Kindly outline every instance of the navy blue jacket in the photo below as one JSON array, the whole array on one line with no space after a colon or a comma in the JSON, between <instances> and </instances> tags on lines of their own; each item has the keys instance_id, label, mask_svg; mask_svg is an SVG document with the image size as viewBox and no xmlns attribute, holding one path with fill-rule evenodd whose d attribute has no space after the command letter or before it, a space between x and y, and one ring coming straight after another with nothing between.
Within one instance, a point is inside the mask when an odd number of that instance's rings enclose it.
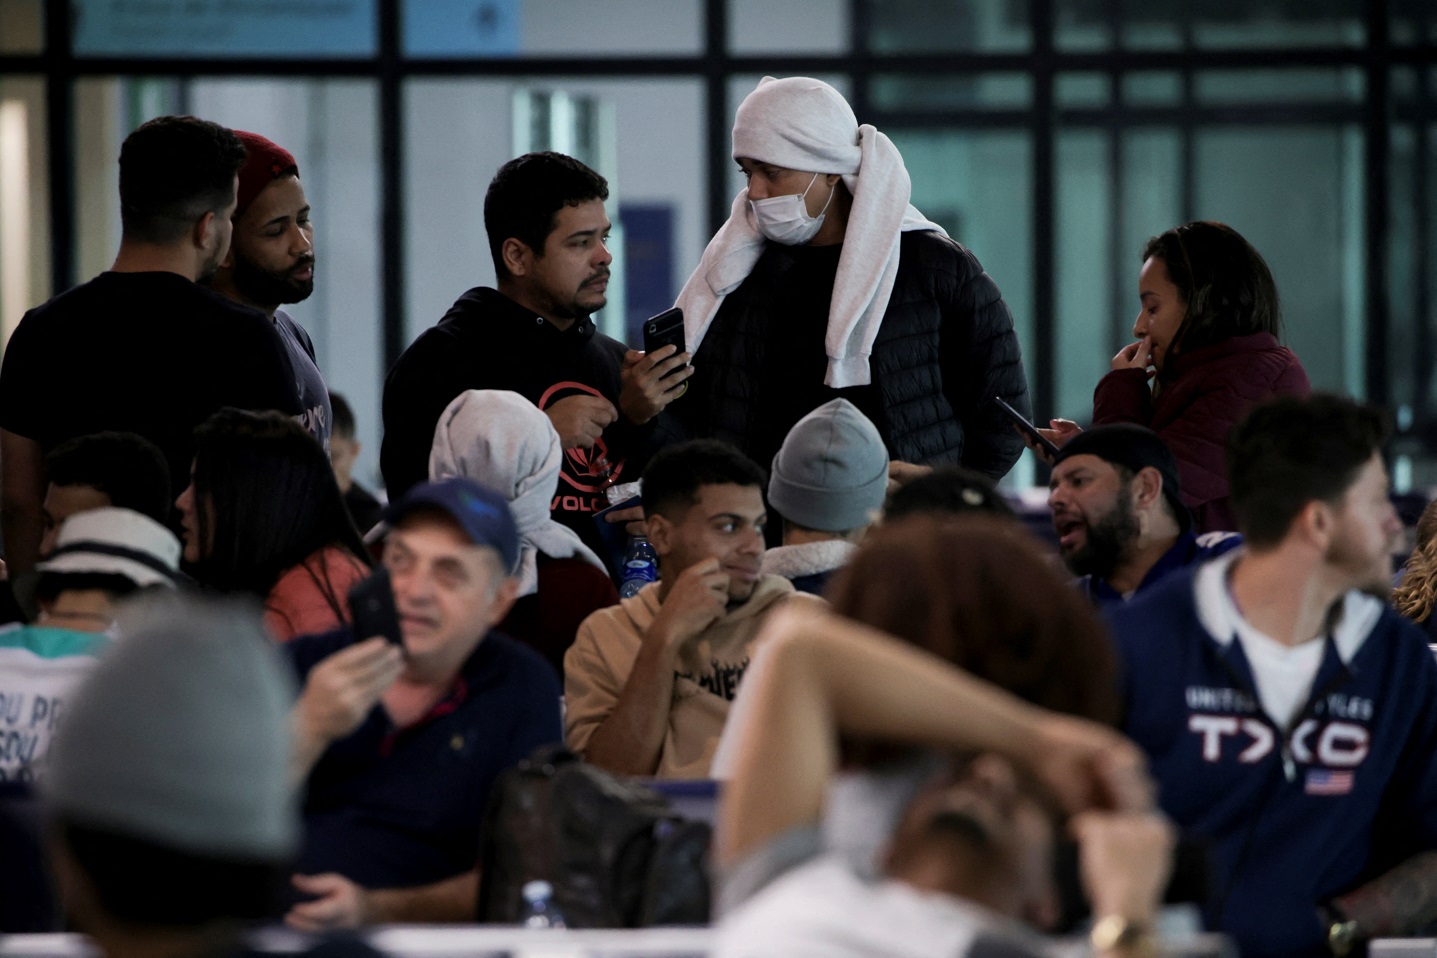
<instances>
[{"instance_id":1,"label":"navy blue jacket","mask_svg":"<svg viewBox=\"0 0 1437 958\"><path fill-rule=\"evenodd\" d=\"M398 729L382 706L377 704L353 734L330 745L309 775L304 802L305 841L297 866L301 873L339 872L366 888L424 885L451 877L474 867L478 854L480 826L493 780L541 745L563 741L559 707L560 687L551 667L535 652L499 632L489 632L464 664L454 691L417 724ZM356 641L348 629L322 635L297 637L286 645L301 682L320 660Z\"/></svg>"},{"instance_id":2,"label":"navy blue jacket","mask_svg":"<svg viewBox=\"0 0 1437 958\"><path fill-rule=\"evenodd\" d=\"M1290 730L1282 730L1262 711L1242 645L1233 635L1214 636L1203 623L1196 596L1202 580L1224 589L1226 562L1221 560L1173 575L1130 603L1107 611L1126 673L1124 730L1148 753L1163 809L1186 834L1212 840L1215 880L1206 922L1233 935L1244 958L1325 954L1325 935L1317 906L1374 878L1413 854L1437 846L1437 665L1420 631L1377 600L1351 592L1329 636L1311 696Z\"/></svg>"},{"instance_id":3,"label":"navy blue jacket","mask_svg":"<svg viewBox=\"0 0 1437 958\"><path fill-rule=\"evenodd\" d=\"M1152 566L1134 592L1134 596L1142 593L1178 570L1218 557L1242 545L1244 539L1237 533L1219 532L1196 535L1189 530L1179 535L1173 546ZM1092 574L1075 579L1075 584L1095 606L1101 609L1113 604L1120 604L1127 600L1105 580Z\"/></svg>"}]
</instances>

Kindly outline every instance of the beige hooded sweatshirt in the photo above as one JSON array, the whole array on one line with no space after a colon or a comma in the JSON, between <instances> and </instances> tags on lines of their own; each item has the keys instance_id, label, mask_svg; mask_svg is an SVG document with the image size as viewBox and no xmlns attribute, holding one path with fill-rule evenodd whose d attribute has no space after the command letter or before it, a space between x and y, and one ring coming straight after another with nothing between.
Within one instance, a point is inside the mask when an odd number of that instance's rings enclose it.
<instances>
[{"instance_id":1,"label":"beige hooded sweatshirt","mask_svg":"<svg viewBox=\"0 0 1437 958\"><path fill-rule=\"evenodd\" d=\"M762 575L748 601L732 609L684 647L675 666L675 681L668 723L655 777L675 779L708 778L710 764L737 688L751 658L753 642L768 613L795 591L788 580L778 576ZM631 672L645 634L660 610L658 582L616 605L596 611L583 622L565 658L566 739L568 747L582 755L595 729L612 713Z\"/></svg>"}]
</instances>

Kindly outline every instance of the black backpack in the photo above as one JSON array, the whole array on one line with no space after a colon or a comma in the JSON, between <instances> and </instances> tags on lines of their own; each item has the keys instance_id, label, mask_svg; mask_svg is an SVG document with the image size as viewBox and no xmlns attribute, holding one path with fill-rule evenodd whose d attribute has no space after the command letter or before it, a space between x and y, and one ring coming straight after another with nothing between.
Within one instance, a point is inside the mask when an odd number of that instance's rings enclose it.
<instances>
[{"instance_id":1,"label":"black backpack","mask_svg":"<svg viewBox=\"0 0 1437 958\"><path fill-rule=\"evenodd\" d=\"M480 922L515 923L523 921L526 907L521 890L526 883L540 878L553 886L552 901L569 928L629 928L659 925L704 925L710 918L710 890L706 859L712 831L708 823L681 818L665 796L587 764L562 746L544 746L498 779L487 810L480 852L481 870L478 915Z\"/></svg>"}]
</instances>

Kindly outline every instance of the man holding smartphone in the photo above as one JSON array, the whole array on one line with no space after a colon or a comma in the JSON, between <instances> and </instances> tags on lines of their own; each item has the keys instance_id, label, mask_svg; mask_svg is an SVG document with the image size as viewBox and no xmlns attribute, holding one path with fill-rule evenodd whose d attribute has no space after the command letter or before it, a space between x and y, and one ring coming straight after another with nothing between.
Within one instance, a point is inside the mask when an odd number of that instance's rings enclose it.
<instances>
[{"instance_id":1,"label":"man holding smartphone","mask_svg":"<svg viewBox=\"0 0 1437 958\"><path fill-rule=\"evenodd\" d=\"M576 159L547 151L519 157L499 169L485 198L485 222L499 288L478 287L465 292L436 326L426 331L408 348L386 378L383 404L384 426L381 466L391 498L426 478L430 448L441 412L460 394L468 389L501 389L520 393L550 416L565 450L565 460L551 510L555 519L571 527L596 551L603 548L591 518L606 505L603 493L609 486L636 478L649 453L661 443L659 415L689 377L688 356L671 347L648 356L598 332L589 315L605 306L611 254L606 246L611 225L603 204L609 192L604 178ZM610 521L635 518L626 512Z\"/></svg>"},{"instance_id":2,"label":"man holding smartphone","mask_svg":"<svg viewBox=\"0 0 1437 958\"><path fill-rule=\"evenodd\" d=\"M303 779L305 836L293 883L304 899L286 916L289 925L309 931L395 921L471 921L477 893L477 860L480 820L494 779L540 745L560 741L559 686L551 668L537 653L492 628L511 607L517 591L518 534L507 504L499 495L463 477L419 485L387 509L383 564L390 579L401 641L342 630L327 635L298 637L286 646L305 687L294 711L295 777Z\"/></svg>"}]
</instances>

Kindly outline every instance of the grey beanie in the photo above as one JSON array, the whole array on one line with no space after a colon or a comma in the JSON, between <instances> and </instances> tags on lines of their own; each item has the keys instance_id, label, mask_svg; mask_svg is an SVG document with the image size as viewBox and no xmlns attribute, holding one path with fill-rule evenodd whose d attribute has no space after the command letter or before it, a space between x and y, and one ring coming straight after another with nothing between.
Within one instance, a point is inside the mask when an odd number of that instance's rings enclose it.
<instances>
[{"instance_id":1,"label":"grey beanie","mask_svg":"<svg viewBox=\"0 0 1437 958\"><path fill-rule=\"evenodd\" d=\"M874 424L846 399L836 399L822 405L799 420L789 432L774 459L768 490L770 504L787 520L806 528L838 533L870 524L873 513L882 506L887 489L889 460L886 447Z\"/></svg>"},{"instance_id":2,"label":"grey beanie","mask_svg":"<svg viewBox=\"0 0 1437 958\"><path fill-rule=\"evenodd\" d=\"M116 641L67 705L53 742L43 792L52 810L70 821L200 856L228 860L283 861L295 851L298 832L297 806L288 779L290 710L295 698L294 680L277 650L263 631L255 607L170 599L138 603L120 617Z\"/></svg>"}]
</instances>

